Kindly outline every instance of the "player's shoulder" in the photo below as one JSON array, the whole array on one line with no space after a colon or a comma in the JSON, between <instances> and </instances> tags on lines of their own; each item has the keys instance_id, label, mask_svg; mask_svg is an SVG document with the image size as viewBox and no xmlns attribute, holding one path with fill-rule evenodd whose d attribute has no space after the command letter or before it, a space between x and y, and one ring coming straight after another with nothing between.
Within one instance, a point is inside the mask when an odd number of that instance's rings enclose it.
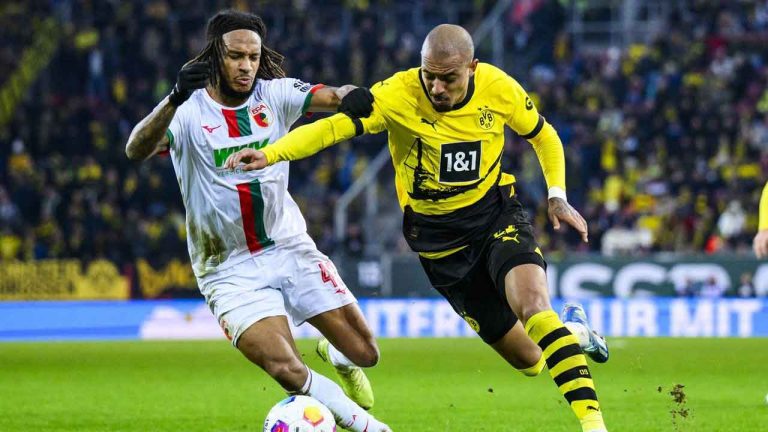
<instances>
[{"instance_id":1,"label":"player's shoulder","mask_svg":"<svg viewBox=\"0 0 768 432\"><path fill-rule=\"evenodd\" d=\"M203 107L207 102L207 90L203 88L194 91L186 101L177 108L174 117L178 120L184 120L191 119L195 116L199 117Z\"/></svg>"},{"instance_id":2,"label":"player's shoulder","mask_svg":"<svg viewBox=\"0 0 768 432\"><path fill-rule=\"evenodd\" d=\"M177 112L184 110L187 110L204 105L209 97L207 94L207 88L202 88L193 91L189 98L181 105L177 108Z\"/></svg>"},{"instance_id":3,"label":"player's shoulder","mask_svg":"<svg viewBox=\"0 0 768 432\"><path fill-rule=\"evenodd\" d=\"M283 93L287 91L296 91L306 93L310 91L313 85L296 78L288 77L281 77L283 78L263 79L258 79L254 88L254 94L257 96L275 93Z\"/></svg>"},{"instance_id":4,"label":"player's shoulder","mask_svg":"<svg viewBox=\"0 0 768 432\"><path fill-rule=\"evenodd\" d=\"M519 83L512 77L503 70L491 64L479 62L475 72L475 83L476 87L488 87L492 86L497 88L501 86L519 86Z\"/></svg>"},{"instance_id":5,"label":"player's shoulder","mask_svg":"<svg viewBox=\"0 0 768 432\"><path fill-rule=\"evenodd\" d=\"M419 74L420 68L413 68L397 72L386 79L378 82L371 87L373 88L384 89L401 91L402 90L407 90L413 88L418 89L420 85Z\"/></svg>"},{"instance_id":6,"label":"player's shoulder","mask_svg":"<svg viewBox=\"0 0 768 432\"><path fill-rule=\"evenodd\" d=\"M493 65L486 63L479 63L475 75L475 83L476 93L487 99L491 103L497 102L509 106L517 106L516 104L521 101L526 100L527 96L525 91L518 81L501 69Z\"/></svg>"},{"instance_id":7,"label":"player's shoulder","mask_svg":"<svg viewBox=\"0 0 768 432\"><path fill-rule=\"evenodd\" d=\"M386 79L378 82L371 86L371 90L377 100L385 102L390 100L402 102L410 97L414 97L420 89L419 72L419 67L398 72Z\"/></svg>"}]
</instances>

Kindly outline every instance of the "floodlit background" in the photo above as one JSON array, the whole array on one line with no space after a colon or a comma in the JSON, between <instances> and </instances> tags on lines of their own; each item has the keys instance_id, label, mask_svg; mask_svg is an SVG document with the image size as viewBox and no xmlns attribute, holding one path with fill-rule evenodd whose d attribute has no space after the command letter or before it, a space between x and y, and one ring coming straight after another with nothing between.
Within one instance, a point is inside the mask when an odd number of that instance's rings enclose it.
<instances>
[{"instance_id":1,"label":"floodlit background","mask_svg":"<svg viewBox=\"0 0 768 432\"><path fill-rule=\"evenodd\" d=\"M0 431L225 430L258 431L269 407L282 396L280 389L229 347L197 289L187 254L183 207L170 159L159 157L144 163L129 162L123 151L130 131L172 89L178 69L203 46L205 22L227 6L260 14L268 25L267 44L286 56L287 75L313 83L368 86L398 71L419 65L421 41L432 27L443 22L464 25L474 37L478 59L500 66L525 86L541 113L556 127L566 149L568 198L589 222L590 242L583 245L574 231L554 232L546 218L546 186L531 145L509 131L502 166L517 177L516 189L531 219L548 264L548 280L556 308L566 299L582 300L595 328L608 336L613 360L592 368L610 430L659 431L761 431L768 425L766 362L768 357L768 261L758 262L750 249L757 230L759 196L768 174L768 0L615 0L381 1L35 0L0 2L0 342L0 399ZM359 137L292 165L290 191L300 205L317 246L332 258L382 342L382 363L370 372L378 396L374 413L400 431L567 431L579 427L551 383L525 379L493 355L429 285L417 259L404 243L385 135ZM295 329L307 361L315 368L312 328Z\"/></svg>"}]
</instances>

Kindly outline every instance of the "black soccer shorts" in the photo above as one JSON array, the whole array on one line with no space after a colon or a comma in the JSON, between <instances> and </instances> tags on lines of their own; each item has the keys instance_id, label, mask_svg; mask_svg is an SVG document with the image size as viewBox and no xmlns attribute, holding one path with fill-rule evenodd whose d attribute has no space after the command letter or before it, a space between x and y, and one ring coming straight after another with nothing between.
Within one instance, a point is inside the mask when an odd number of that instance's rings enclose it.
<instances>
[{"instance_id":1,"label":"black soccer shorts","mask_svg":"<svg viewBox=\"0 0 768 432\"><path fill-rule=\"evenodd\" d=\"M465 248L451 255L437 259L420 258L423 267L432 284L441 295L447 299L453 308L480 336L487 344L493 344L499 340L514 326L518 319L509 305L505 291L504 278L509 271L516 266L524 264L537 264L546 270L546 263L541 254L535 239L533 229L521 204L513 197L509 197L507 192L503 211L488 232Z\"/></svg>"}]
</instances>

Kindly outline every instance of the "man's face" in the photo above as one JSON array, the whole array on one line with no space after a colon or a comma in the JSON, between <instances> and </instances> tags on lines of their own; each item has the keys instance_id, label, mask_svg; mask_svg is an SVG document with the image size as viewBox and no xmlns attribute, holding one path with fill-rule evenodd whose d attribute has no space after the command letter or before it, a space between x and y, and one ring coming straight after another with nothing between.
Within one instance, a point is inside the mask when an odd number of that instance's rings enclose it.
<instances>
[{"instance_id":1,"label":"man's face","mask_svg":"<svg viewBox=\"0 0 768 432\"><path fill-rule=\"evenodd\" d=\"M222 36L225 48L221 71L222 75L220 85L223 93L233 96L246 97L250 95L255 84L256 74L259 68L262 44L260 36L254 31L241 29L232 31Z\"/></svg>"},{"instance_id":2,"label":"man's face","mask_svg":"<svg viewBox=\"0 0 768 432\"><path fill-rule=\"evenodd\" d=\"M469 61L459 55L455 55L448 57L435 57L428 52L422 56L422 63L421 72L423 81L435 111L442 112L451 110L454 105L462 101L466 95L470 77L474 72L477 65L477 60Z\"/></svg>"}]
</instances>

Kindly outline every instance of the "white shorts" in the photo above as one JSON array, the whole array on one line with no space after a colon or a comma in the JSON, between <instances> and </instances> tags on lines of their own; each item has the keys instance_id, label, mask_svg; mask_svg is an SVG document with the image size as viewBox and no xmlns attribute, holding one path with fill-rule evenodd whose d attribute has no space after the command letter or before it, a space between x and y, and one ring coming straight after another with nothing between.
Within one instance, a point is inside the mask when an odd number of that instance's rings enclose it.
<instances>
[{"instance_id":1,"label":"white shorts","mask_svg":"<svg viewBox=\"0 0 768 432\"><path fill-rule=\"evenodd\" d=\"M241 334L253 324L264 318L272 316L289 316L296 326L321 313L356 302L355 298L341 279L335 267L328 257L317 250L315 243L307 234L302 234L224 270L198 278L198 285L209 307L224 330L225 334L235 346Z\"/></svg>"}]
</instances>

